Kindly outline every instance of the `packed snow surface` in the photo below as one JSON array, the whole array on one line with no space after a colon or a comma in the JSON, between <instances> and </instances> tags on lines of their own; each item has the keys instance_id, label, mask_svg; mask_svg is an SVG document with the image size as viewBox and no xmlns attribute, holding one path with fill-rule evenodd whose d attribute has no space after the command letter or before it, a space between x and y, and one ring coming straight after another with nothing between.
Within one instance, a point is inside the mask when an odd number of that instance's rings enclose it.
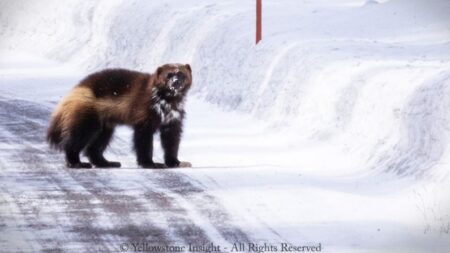
<instances>
[{"instance_id":1,"label":"packed snow surface","mask_svg":"<svg viewBox=\"0 0 450 253\"><path fill-rule=\"evenodd\" d=\"M146 242L157 245L217 244L227 253L235 243L281 246L282 242L300 246L322 245L322 252L447 252L450 247L450 36L450 0L302 0L263 0L263 41L254 45L255 1L225 0L221 1L187 0L11 1L2 0L0 5L0 252L64 252L123 251L124 242L131 249L133 242ZM150 72L166 62L191 63L194 81L187 103L187 119L179 157L194 164L190 169L148 170L137 168L131 146L131 129L120 127L107 153L109 159L122 161L121 169L70 170L63 167L63 155L49 149L44 140L50 114L58 101L86 74L108 67L121 67ZM156 160L161 161L163 152L158 148L155 154Z\"/></svg>"}]
</instances>

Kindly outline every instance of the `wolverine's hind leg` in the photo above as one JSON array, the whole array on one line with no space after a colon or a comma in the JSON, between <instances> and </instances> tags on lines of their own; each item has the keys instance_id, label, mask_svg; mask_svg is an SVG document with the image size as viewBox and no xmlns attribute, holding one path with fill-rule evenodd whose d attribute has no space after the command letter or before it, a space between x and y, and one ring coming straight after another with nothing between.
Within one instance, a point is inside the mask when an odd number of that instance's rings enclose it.
<instances>
[{"instance_id":1,"label":"wolverine's hind leg","mask_svg":"<svg viewBox=\"0 0 450 253\"><path fill-rule=\"evenodd\" d=\"M70 125L69 133L64 146L67 167L72 168L90 168L92 167L90 163L81 162L79 155L81 151L85 148L88 143L92 141L95 136L100 132L100 127L101 125L97 115L94 110L85 110L78 113L77 118L71 126Z\"/></svg>"},{"instance_id":2,"label":"wolverine's hind leg","mask_svg":"<svg viewBox=\"0 0 450 253\"><path fill-rule=\"evenodd\" d=\"M113 167L117 168L121 166L121 162L115 162L109 161L104 158L103 153L108 145L113 134L115 128L105 126L101 129L100 133L95 136L88 145L85 152L91 163L97 167L103 168L108 167Z\"/></svg>"}]
</instances>

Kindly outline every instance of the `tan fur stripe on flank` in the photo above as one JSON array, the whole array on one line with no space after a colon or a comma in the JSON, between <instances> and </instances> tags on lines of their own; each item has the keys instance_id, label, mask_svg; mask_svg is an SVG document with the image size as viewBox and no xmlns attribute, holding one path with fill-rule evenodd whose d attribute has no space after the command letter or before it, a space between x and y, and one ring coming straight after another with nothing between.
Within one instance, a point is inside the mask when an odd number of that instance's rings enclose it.
<instances>
[{"instance_id":1,"label":"tan fur stripe on flank","mask_svg":"<svg viewBox=\"0 0 450 253\"><path fill-rule=\"evenodd\" d=\"M138 90L132 91L136 94L127 94L117 98L106 98L100 99L96 98L92 90L87 87L81 87L77 86L62 101L58 106L53 115L54 118L60 116L59 126L64 138L70 131L70 127L76 125L74 121L78 119L77 114L83 111L90 110L95 111L102 122L108 122L112 119L120 123L132 123L141 121L148 116L147 109L145 106L133 106L132 104L135 99L140 99L140 95Z\"/></svg>"}]
</instances>

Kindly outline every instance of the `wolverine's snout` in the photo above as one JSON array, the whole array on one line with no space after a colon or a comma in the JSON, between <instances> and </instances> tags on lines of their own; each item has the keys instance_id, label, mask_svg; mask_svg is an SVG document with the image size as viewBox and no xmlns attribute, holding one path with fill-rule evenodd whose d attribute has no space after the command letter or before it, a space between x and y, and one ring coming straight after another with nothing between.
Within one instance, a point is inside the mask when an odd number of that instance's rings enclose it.
<instances>
[{"instance_id":1,"label":"wolverine's snout","mask_svg":"<svg viewBox=\"0 0 450 253\"><path fill-rule=\"evenodd\" d=\"M179 72L175 74L169 79L169 88L172 90L179 90L179 89L183 88L184 83L186 78L184 74L180 72Z\"/></svg>"}]
</instances>

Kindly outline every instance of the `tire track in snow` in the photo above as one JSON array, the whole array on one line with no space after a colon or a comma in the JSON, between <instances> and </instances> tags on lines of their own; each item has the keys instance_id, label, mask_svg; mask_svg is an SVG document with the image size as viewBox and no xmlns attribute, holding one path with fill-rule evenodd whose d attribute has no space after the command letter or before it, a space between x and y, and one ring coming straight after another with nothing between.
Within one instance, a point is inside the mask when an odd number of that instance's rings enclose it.
<instances>
[{"instance_id":1,"label":"tire track in snow","mask_svg":"<svg viewBox=\"0 0 450 253\"><path fill-rule=\"evenodd\" d=\"M198 183L192 183L192 179L186 176L183 176L178 173L168 172L163 172L161 173L157 173L156 178L157 185L162 188L166 189L166 188L170 189L171 194L175 196L179 199L183 199L184 204L190 206L187 209L195 210L196 213L203 218L205 218L208 223L209 230L213 230L212 233L217 233L226 241L230 243L238 242L251 242L251 239L242 231L228 221L232 218L224 211L224 207L212 196L208 194L198 186Z\"/></svg>"}]
</instances>

